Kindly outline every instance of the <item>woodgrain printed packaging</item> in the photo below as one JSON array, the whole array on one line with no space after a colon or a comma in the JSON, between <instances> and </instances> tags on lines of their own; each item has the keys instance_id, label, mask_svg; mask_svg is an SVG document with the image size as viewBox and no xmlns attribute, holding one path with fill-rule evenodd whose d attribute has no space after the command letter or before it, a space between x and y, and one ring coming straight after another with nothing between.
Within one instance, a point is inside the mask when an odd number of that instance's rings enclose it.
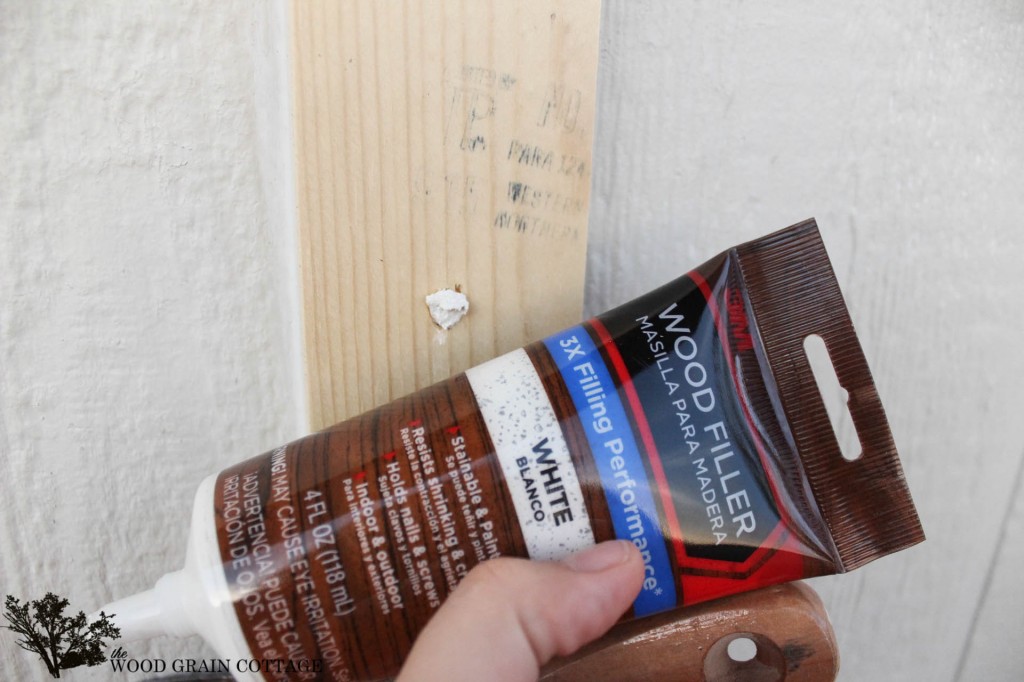
<instances>
[{"instance_id":1,"label":"woodgrain printed packaging","mask_svg":"<svg viewBox=\"0 0 1024 682\"><path fill-rule=\"evenodd\" d=\"M643 556L646 580L627 617L638 617L784 581L846 571L924 540L883 409L813 219L726 251L681 277L621 307L378 409L229 468L203 482L196 497L186 567L163 577L153 590L108 605L127 639L163 634L202 634L228 661L238 679L378 680L394 676L417 634L473 565L504 554L550 561L613 537L633 541ZM821 336L848 401L862 451L856 460L844 459L803 348L805 338Z\"/></svg>"}]
</instances>

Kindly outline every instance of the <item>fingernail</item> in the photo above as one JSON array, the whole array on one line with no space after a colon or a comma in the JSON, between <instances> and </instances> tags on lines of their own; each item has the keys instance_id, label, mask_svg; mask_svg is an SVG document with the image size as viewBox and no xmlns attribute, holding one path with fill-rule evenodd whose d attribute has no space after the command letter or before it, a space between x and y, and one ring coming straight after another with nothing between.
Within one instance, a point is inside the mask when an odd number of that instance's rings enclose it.
<instances>
[{"instance_id":1,"label":"fingernail","mask_svg":"<svg viewBox=\"0 0 1024 682\"><path fill-rule=\"evenodd\" d=\"M601 543L572 555L565 559L564 563L574 570L581 572L598 572L606 570L623 563L630 557L630 541L615 540Z\"/></svg>"}]
</instances>

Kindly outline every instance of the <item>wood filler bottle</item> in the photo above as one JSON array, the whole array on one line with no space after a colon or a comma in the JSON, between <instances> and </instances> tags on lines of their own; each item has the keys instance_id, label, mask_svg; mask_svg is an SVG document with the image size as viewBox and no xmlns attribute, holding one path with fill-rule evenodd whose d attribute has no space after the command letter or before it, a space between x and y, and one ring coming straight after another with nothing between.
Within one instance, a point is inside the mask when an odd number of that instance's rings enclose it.
<instances>
[{"instance_id":1,"label":"wood filler bottle","mask_svg":"<svg viewBox=\"0 0 1024 682\"><path fill-rule=\"evenodd\" d=\"M502 555L554 560L609 538L631 539L643 556L646 580L627 617L636 617L786 581L849 570L924 539L878 395L813 219L722 253L678 279L605 314L377 409L227 469L203 481L196 494L185 567L160 579L152 590L106 605L127 641L162 634L201 635L232 664L232 675L245 680L376 680L394 677L418 632L474 564ZM848 401L862 451L854 461L844 459L804 351L805 338L822 337Z\"/></svg>"}]
</instances>

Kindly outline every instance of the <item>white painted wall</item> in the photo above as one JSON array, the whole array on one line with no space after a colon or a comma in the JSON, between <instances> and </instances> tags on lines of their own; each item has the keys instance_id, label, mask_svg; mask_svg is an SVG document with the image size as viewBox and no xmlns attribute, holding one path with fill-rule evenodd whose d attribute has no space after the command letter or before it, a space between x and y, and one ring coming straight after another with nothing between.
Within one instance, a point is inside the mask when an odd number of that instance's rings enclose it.
<instances>
[{"instance_id":1,"label":"white painted wall","mask_svg":"<svg viewBox=\"0 0 1024 682\"><path fill-rule=\"evenodd\" d=\"M0 591L35 598L52 589L86 611L150 585L160 574L182 563L192 491L204 475L299 435L301 406L296 352L298 328L289 185L288 105L283 10L242 0L207 2L47 2L11 0L0 4L0 317ZM0 632L0 680L31 680L46 670ZM197 656L198 641L165 641L131 649L132 655ZM109 680L106 666L69 674L75 680Z\"/></svg>"},{"instance_id":2,"label":"white painted wall","mask_svg":"<svg viewBox=\"0 0 1024 682\"><path fill-rule=\"evenodd\" d=\"M1015 570L1024 558L1024 394L1020 387L1024 251L1024 6L1017 0L879 3L863 0L768 7L734 0L714 3L605 0L587 306L594 313L661 283L727 246L814 214L819 220L884 399L929 540L923 545L845 576L817 581L839 634L845 682L1016 680L1024 669L1024 589ZM84 608L145 586L181 561L191 491L203 474L297 436L303 416L298 355L284 12L279 2L0 2L0 352L0 592L30 595L53 588ZM31 679L40 669L0 632L0 669L5 679ZM203 655L197 642L164 640L147 651L161 656ZM108 679L103 670L75 671L74 679Z\"/></svg>"},{"instance_id":3,"label":"white painted wall","mask_svg":"<svg viewBox=\"0 0 1024 682\"><path fill-rule=\"evenodd\" d=\"M855 0L823 3L667 2L605 2L588 277L588 306L596 313L660 283L722 248L812 215L819 221L889 416L929 541L848 575L815 581L829 608L843 655L842 681L961 682L1024 679L1024 586L1017 572L1024 550L1024 389L1024 356L1018 350L1024 327L1024 4L1011 0L946 3L924 0L890 3Z\"/></svg>"}]
</instances>

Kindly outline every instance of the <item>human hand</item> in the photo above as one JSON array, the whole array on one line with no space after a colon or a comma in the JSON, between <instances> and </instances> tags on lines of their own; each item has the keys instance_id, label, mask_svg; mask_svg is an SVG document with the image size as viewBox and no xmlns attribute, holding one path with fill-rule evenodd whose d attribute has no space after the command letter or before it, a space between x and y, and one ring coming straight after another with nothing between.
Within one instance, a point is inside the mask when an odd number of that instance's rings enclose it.
<instances>
[{"instance_id":1,"label":"human hand","mask_svg":"<svg viewBox=\"0 0 1024 682\"><path fill-rule=\"evenodd\" d=\"M556 655L568 655L606 632L630 605L639 592L643 579L643 563L639 552L630 541L606 541L556 563L513 558L499 558L481 563L470 571L419 636L399 676L398 682L494 680L500 682L536 682L541 667Z\"/></svg>"}]
</instances>

